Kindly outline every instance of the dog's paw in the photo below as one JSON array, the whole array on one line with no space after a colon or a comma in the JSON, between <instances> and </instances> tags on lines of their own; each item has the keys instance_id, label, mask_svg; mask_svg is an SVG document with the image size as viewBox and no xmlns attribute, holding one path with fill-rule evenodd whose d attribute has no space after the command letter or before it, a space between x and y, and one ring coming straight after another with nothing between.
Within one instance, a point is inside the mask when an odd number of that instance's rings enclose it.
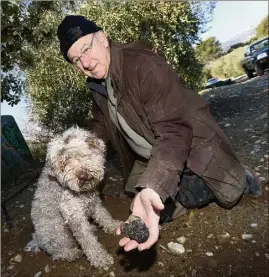
<instances>
[{"instance_id":1,"label":"dog's paw","mask_svg":"<svg viewBox=\"0 0 269 277\"><path fill-rule=\"evenodd\" d=\"M101 252L103 253L98 253L96 256L92 257L88 257L88 259L93 266L101 270L105 270L105 271L109 269L114 264L113 257L109 254L104 251Z\"/></svg>"},{"instance_id":2,"label":"dog's paw","mask_svg":"<svg viewBox=\"0 0 269 277\"><path fill-rule=\"evenodd\" d=\"M110 255L108 254L102 257L102 261L100 261L100 264L98 266L102 268L107 271L114 263L113 257Z\"/></svg>"},{"instance_id":3,"label":"dog's paw","mask_svg":"<svg viewBox=\"0 0 269 277\"><path fill-rule=\"evenodd\" d=\"M115 220L109 224L108 225L104 227L104 232L108 234L116 234L116 229L121 226L124 222L123 221Z\"/></svg>"}]
</instances>

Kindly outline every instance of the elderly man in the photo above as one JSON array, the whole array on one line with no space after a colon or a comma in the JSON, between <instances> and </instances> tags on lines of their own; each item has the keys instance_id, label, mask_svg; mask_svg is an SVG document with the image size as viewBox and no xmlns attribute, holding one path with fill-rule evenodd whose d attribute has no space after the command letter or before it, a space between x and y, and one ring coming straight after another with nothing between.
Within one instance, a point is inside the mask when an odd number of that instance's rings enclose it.
<instances>
[{"instance_id":1,"label":"elderly man","mask_svg":"<svg viewBox=\"0 0 269 277\"><path fill-rule=\"evenodd\" d=\"M159 230L160 211L167 207L175 206L177 212L172 214L172 219L189 209L202 207L213 201L226 208L232 207L239 201L243 194L258 195L262 192L258 181L251 172L241 165L232 150L228 140L210 113L208 103L197 93L184 87L177 74L161 55L152 51L150 45L137 42L122 45L110 42L100 27L82 16L67 15L58 27L58 34L61 52L66 61L73 65L80 71L87 76L87 86L93 96L93 106L94 132L106 142L110 141L120 157L123 168L123 173L126 180L125 191L135 196L131 208L132 213L139 216L145 221L150 233L149 239L144 243L140 244L126 237L121 239L119 243L127 251L137 248L141 250L148 249L158 240Z\"/></svg>"}]
</instances>

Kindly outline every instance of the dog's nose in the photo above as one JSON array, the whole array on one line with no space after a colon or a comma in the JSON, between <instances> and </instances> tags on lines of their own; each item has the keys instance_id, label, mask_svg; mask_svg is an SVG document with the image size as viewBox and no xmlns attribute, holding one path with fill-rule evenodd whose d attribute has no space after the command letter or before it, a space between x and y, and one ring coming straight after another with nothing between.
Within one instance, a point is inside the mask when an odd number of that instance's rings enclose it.
<instances>
[{"instance_id":1,"label":"dog's nose","mask_svg":"<svg viewBox=\"0 0 269 277\"><path fill-rule=\"evenodd\" d=\"M89 176L88 176L87 172L83 171L79 171L81 172L78 172L77 176L79 180L84 181L88 180Z\"/></svg>"}]
</instances>

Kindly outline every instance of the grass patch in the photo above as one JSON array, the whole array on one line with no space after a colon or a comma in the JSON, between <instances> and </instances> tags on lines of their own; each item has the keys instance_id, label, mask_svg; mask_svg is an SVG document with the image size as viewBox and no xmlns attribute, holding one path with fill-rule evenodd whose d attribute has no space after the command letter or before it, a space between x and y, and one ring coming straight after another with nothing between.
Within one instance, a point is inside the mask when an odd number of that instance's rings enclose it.
<instances>
[{"instance_id":1,"label":"grass patch","mask_svg":"<svg viewBox=\"0 0 269 277\"><path fill-rule=\"evenodd\" d=\"M240 61L244 59L244 54L247 47L248 46L244 46L239 48L238 48L226 55L219 58L215 61L210 64L207 68L209 68L211 72L213 77L220 79L224 79L233 77L237 77L241 75L245 74L245 72L240 64Z\"/></svg>"}]
</instances>

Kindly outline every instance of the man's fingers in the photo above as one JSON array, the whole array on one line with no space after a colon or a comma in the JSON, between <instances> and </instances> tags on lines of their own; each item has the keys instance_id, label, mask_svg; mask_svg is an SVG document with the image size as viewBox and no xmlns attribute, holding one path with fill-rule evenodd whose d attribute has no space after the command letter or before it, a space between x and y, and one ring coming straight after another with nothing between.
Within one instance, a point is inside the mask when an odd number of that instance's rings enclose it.
<instances>
[{"instance_id":1,"label":"man's fingers","mask_svg":"<svg viewBox=\"0 0 269 277\"><path fill-rule=\"evenodd\" d=\"M134 240L130 240L124 247L124 250L127 252L132 250L138 247L139 243Z\"/></svg>"},{"instance_id":2,"label":"man's fingers","mask_svg":"<svg viewBox=\"0 0 269 277\"><path fill-rule=\"evenodd\" d=\"M161 199L159 198L154 198L156 199L152 199L152 205L155 209L159 210L163 210L164 208L164 204L163 204Z\"/></svg>"},{"instance_id":3,"label":"man's fingers","mask_svg":"<svg viewBox=\"0 0 269 277\"><path fill-rule=\"evenodd\" d=\"M130 238L125 237L123 238L119 241L119 245L122 247L126 245L130 240Z\"/></svg>"},{"instance_id":4,"label":"man's fingers","mask_svg":"<svg viewBox=\"0 0 269 277\"><path fill-rule=\"evenodd\" d=\"M143 189L141 193L141 202L142 202L147 213L151 212L152 211L152 207L157 210L161 210L164 209L164 205L160 197L154 190L150 189Z\"/></svg>"}]
</instances>

